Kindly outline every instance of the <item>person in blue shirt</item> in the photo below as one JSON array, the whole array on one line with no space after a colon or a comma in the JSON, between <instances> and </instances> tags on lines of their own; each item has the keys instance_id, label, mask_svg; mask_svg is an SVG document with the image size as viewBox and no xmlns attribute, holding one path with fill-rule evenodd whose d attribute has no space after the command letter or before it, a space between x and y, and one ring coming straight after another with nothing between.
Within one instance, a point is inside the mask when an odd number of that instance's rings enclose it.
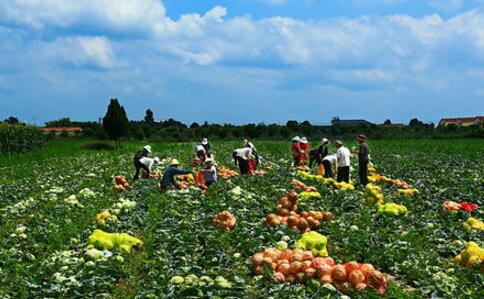
<instances>
[{"instance_id":1,"label":"person in blue shirt","mask_svg":"<svg viewBox=\"0 0 484 299\"><path fill-rule=\"evenodd\" d=\"M190 174L193 172L189 170L183 170L178 168L180 164L177 159L173 159L170 164L170 165L165 171L161 180L160 185L161 191L163 192L169 189L180 189L180 187L176 181L175 176L180 175L185 175Z\"/></svg>"}]
</instances>

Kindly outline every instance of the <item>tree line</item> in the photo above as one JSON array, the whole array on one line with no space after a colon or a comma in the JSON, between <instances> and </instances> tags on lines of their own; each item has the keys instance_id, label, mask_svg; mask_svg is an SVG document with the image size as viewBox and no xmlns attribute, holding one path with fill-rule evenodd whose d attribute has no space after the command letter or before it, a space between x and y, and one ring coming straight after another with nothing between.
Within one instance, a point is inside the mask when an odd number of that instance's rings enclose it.
<instances>
[{"instance_id":1,"label":"tree line","mask_svg":"<svg viewBox=\"0 0 484 299\"><path fill-rule=\"evenodd\" d=\"M109 139L113 140L118 144L122 139L129 140L139 140L188 141L195 140L205 137L224 140L245 138L258 139L287 139L296 135L305 136L311 139L330 138L352 138L356 135L363 133L372 139L411 138L484 138L484 131L482 124L465 127L453 125L435 127L434 123L425 123L415 118L406 125L391 125L389 118L381 125L374 124L356 125L318 125L312 124L308 121L299 122L291 119L285 125L264 123L239 125L210 123L206 122L200 124L195 122L188 125L171 118L163 121L156 121L152 109L147 109L143 120L128 120L126 112L117 99L111 99L105 116L98 122L84 122L72 121L68 118L62 118L58 120L49 121L45 123L46 127L82 127L82 132L75 135L79 137L104 140ZM20 122L17 118L11 117L4 122L11 123Z\"/></svg>"}]
</instances>

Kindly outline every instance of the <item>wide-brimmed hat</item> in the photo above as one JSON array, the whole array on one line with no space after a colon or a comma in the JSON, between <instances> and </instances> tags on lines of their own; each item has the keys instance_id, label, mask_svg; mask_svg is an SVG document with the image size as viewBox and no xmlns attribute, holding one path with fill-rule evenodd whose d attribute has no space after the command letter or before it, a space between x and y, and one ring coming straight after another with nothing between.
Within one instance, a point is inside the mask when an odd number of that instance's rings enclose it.
<instances>
[{"instance_id":1,"label":"wide-brimmed hat","mask_svg":"<svg viewBox=\"0 0 484 299\"><path fill-rule=\"evenodd\" d=\"M150 145L147 145L142 148L148 152L148 153L152 153L152 149Z\"/></svg>"},{"instance_id":2,"label":"wide-brimmed hat","mask_svg":"<svg viewBox=\"0 0 484 299\"><path fill-rule=\"evenodd\" d=\"M365 141L366 137L365 135L361 134L359 136L358 134L357 140L364 141Z\"/></svg>"},{"instance_id":3,"label":"wide-brimmed hat","mask_svg":"<svg viewBox=\"0 0 484 299\"><path fill-rule=\"evenodd\" d=\"M301 142L301 138L299 136L295 136L292 140L294 142Z\"/></svg>"},{"instance_id":4,"label":"wide-brimmed hat","mask_svg":"<svg viewBox=\"0 0 484 299\"><path fill-rule=\"evenodd\" d=\"M301 140L301 142L306 144L307 142L308 144L308 141L306 137L302 137Z\"/></svg>"},{"instance_id":5,"label":"wide-brimmed hat","mask_svg":"<svg viewBox=\"0 0 484 299\"><path fill-rule=\"evenodd\" d=\"M153 157L153 161L157 164L161 164L161 161L159 157L155 157L154 159Z\"/></svg>"},{"instance_id":6,"label":"wide-brimmed hat","mask_svg":"<svg viewBox=\"0 0 484 299\"><path fill-rule=\"evenodd\" d=\"M328 143L329 145L329 140L325 138L324 137L321 141L321 144Z\"/></svg>"},{"instance_id":7,"label":"wide-brimmed hat","mask_svg":"<svg viewBox=\"0 0 484 299\"><path fill-rule=\"evenodd\" d=\"M203 138L201 142L203 146L204 145L207 145L208 143L208 139L207 138Z\"/></svg>"},{"instance_id":8,"label":"wide-brimmed hat","mask_svg":"<svg viewBox=\"0 0 484 299\"><path fill-rule=\"evenodd\" d=\"M175 166L180 165L179 161L176 159L172 159L170 163L170 166Z\"/></svg>"},{"instance_id":9,"label":"wide-brimmed hat","mask_svg":"<svg viewBox=\"0 0 484 299\"><path fill-rule=\"evenodd\" d=\"M336 140L335 143L337 145L343 145L342 141L340 140Z\"/></svg>"}]
</instances>

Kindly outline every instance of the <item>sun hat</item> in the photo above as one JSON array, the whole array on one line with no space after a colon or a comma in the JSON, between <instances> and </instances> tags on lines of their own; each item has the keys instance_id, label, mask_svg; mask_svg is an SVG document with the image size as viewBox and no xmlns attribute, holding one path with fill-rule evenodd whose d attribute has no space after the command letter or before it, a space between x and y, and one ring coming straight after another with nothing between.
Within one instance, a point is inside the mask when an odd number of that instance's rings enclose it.
<instances>
[{"instance_id":1,"label":"sun hat","mask_svg":"<svg viewBox=\"0 0 484 299\"><path fill-rule=\"evenodd\" d=\"M292 140L294 142L300 142L301 140L299 136L295 136Z\"/></svg>"},{"instance_id":2,"label":"sun hat","mask_svg":"<svg viewBox=\"0 0 484 299\"><path fill-rule=\"evenodd\" d=\"M210 163L214 163L214 160L210 158L207 158L205 161L206 164Z\"/></svg>"},{"instance_id":3,"label":"sun hat","mask_svg":"<svg viewBox=\"0 0 484 299\"><path fill-rule=\"evenodd\" d=\"M179 161L176 159L172 159L170 163L170 166L173 166L180 165Z\"/></svg>"},{"instance_id":4,"label":"sun hat","mask_svg":"<svg viewBox=\"0 0 484 299\"><path fill-rule=\"evenodd\" d=\"M361 134L356 138L359 140L364 141L366 138L366 136L362 134Z\"/></svg>"},{"instance_id":5,"label":"sun hat","mask_svg":"<svg viewBox=\"0 0 484 299\"><path fill-rule=\"evenodd\" d=\"M201 143L203 144L201 145L207 145L208 143L208 139L207 138L203 138Z\"/></svg>"},{"instance_id":6,"label":"sun hat","mask_svg":"<svg viewBox=\"0 0 484 299\"><path fill-rule=\"evenodd\" d=\"M340 140L336 140L335 144L338 145L343 145L342 141Z\"/></svg>"},{"instance_id":7,"label":"sun hat","mask_svg":"<svg viewBox=\"0 0 484 299\"><path fill-rule=\"evenodd\" d=\"M154 159L153 157L153 161L157 164L160 164L161 162L160 158L159 157L155 157Z\"/></svg>"},{"instance_id":8,"label":"sun hat","mask_svg":"<svg viewBox=\"0 0 484 299\"><path fill-rule=\"evenodd\" d=\"M324 137L321 141L321 144L328 143L329 143L329 140L325 138Z\"/></svg>"},{"instance_id":9,"label":"sun hat","mask_svg":"<svg viewBox=\"0 0 484 299\"><path fill-rule=\"evenodd\" d=\"M305 144L309 142L308 141L306 137L302 137L301 140L301 142Z\"/></svg>"},{"instance_id":10,"label":"sun hat","mask_svg":"<svg viewBox=\"0 0 484 299\"><path fill-rule=\"evenodd\" d=\"M148 152L148 153L152 153L152 149L150 145L147 145L142 148Z\"/></svg>"}]
</instances>

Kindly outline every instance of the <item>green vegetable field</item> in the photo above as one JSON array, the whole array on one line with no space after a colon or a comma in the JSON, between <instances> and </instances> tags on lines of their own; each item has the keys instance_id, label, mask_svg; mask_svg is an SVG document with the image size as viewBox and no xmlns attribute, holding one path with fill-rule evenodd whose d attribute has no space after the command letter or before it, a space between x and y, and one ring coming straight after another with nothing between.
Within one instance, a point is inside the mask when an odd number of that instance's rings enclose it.
<instances>
[{"instance_id":1,"label":"green vegetable field","mask_svg":"<svg viewBox=\"0 0 484 299\"><path fill-rule=\"evenodd\" d=\"M181 191L171 191L161 194L156 185L157 179L131 180L134 172L132 155L143 143L124 143L121 150L88 150L86 141L53 141L40 151L16 156L0 155L0 298L386 298L484 298L484 262L470 251L463 254L461 264L453 260L471 241L484 248L484 232L479 224L465 228L463 224L471 218L484 222L484 140L388 140L370 141L371 160L378 174L394 180L399 179L411 185L419 193L396 195L398 187L389 183L376 182L386 203L395 203L406 207L406 212L390 214L380 211L378 206L368 204L364 189L357 184L357 156L352 159L352 173L356 190L340 190L315 178L307 180L292 167L290 142L254 141L263 160L261 167L267 174L220 179L205 196L200 189L193 186ZM336 264L354 262L370 264L385 276L385 293L369 286L358 291L344 283L326 283L317 277L277 276L269 263L258 261L253 256L275 247L280 250L294 249L303 232L283 224L269 225L265 217L275 213L279 199L297 187L290 181L296 178L309 186L313 186L320 195L299 200L298 211L326 211L332 214L332 220L323 221L313 230L327 237L327 252ZM167 160L177 158L184 168L191 169L195 143L151 143L153 154ZM88 240L96 228L108 233L125 233L134 239L118 241L126 246L115 246L110 250L88 246ZM212 146L217 164L237 171L231 155L233 149L242 145L236 142L215 142ZM211 217L226 210L236 218L236 224L230 232L219 229ZM479 205L472 213L461 210L451 211L441 206L445 201L466 202ZM130 186L124 191L114 189L114 176L125 175ZM95 217L106 209L112 215L98 224ZM355 141L347 141L349 147L357 146ZM332 144L329 152L336 152Z\"/></svg>"}]
</instances>

